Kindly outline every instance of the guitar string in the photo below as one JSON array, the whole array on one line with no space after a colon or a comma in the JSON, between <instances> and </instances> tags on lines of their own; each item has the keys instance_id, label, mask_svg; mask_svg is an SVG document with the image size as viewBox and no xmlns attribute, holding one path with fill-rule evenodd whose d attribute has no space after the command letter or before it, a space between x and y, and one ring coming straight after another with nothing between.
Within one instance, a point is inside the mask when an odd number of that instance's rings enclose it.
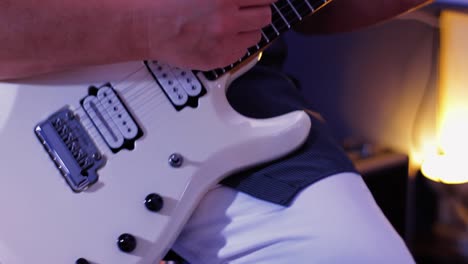
<instances>
[{"instance_id":1,"label":"guitar string","mask_svg":"<svg viewBox=\"0 0 468 264\"><path fill-rule=\"evenodd\" d=\"M263 28L262 31L262 39L258 44L247 49L246 55L237 62L223 68L217 68L207 72L207 73L215 76L219 76L226 72L234 68L239 63L249 57L255 54L260 50L267 45L282 33L288 30L290 26L293 25L305 17L314 12L314 8L308 0L301 1L299 4L296 2L301 0L279 0L279 1L271 5L272 13L273 16L279 17L277 20L273 21L270 25ZM283 24L286 19L282 19L291 14L291 10L294 13L291 20L287 21L285 27L276 23L280 20ZM315 2L321 1L322 5L329 0L315 0ZM304 11L307 12L303 15L301 15ZM279 14L274 11L278 10ZM287 8L286 12L283 10ZM291 25L288 27L287 24Z\"/></svg>"},{"instance_id":2,"label":"guitar string","mask_svg":"<svg viewBox=\"0 0 468 264\"><path fill-rule=\"evenodd\" d=\"M134 83L136 83L140 81L141 80L136 79L132 82L128 83L126 86L121 88L120 85L125 82L132 79L132 77L143 70L144 70L145 66L143 64L142 66L138 68L119 80L112 83L113 88L118 91L120 95L127 95L131 93L132 92L138 92L138 89L142 89L144 91L139 94L144 96L147 92L153 90L151 89L145 89L149 86L153 84L149 83L146 87L141 88L141 86L135 86ZM138 97L138 93L134 94L136 95L126 96L124 97L126 102L127 101L138 101L137 99L133 99L133 97ZM147 97L146 95L145 98Z\"/></svg>"},{"instance_id":3,"label":"guitar string","mask_svg":"<svg viewBox=\"0 0 468 264\"><path fill-rule=\"evenodd\" d=\"M165 104L169 104L167 101L166 97L159 95L152 95L154 96L144 98L147 101L143 101L139 104L137 109L133 111L136 117L137 115L139 120L142 122L145 121L146 117L150 114L155 112L159 106L161 106ZM89 114L85 113L86 116L81 116L82 119L90 119L89 115L93 118L96 117L92 114ZM88 129L91 129L95 127L94 122L84 126ZM138 121L134 120L136 123L140 123ZM95 136L95 134L92 135ZM147 107L150 106L149 108ZM107 121L109 120L104 120Z\"/></svg>"},{"instance_id":4,"label":"guitar string","mask_svg":"<svg viewBox=\"0 0 468 264\"><path fill-rule=\"evenodd\" d=\"M294 2L300 0L284 0L282 5L277 8L281 10L284 17L288 17L288 15L293 14L294 14L292 21L289 21L289 23L294 23L298 21L299 21L299 19L296 15L293 9L293 8L298 9L299 9L298 4ZM277 24L281 21L282 23L280 24L284 24L284 20L281 17L271 23L273 24ZM122 94L124 95L132 89L132 87L128 85L127 89L122 90ZM308 0L303 0L302 2L301 0L299 5L301 8L305 6L305 1L307 1ZM287 28L286 24L284 26L279 29L281 30L287 29Z\"/></svg>"},{"instance_id":5,"label":"guitar string","mask_svg":"<svg viewBox=\"0 0 468 264\"><path fill-rule=\"evenodd\" d=\"M312 6L308 0L302 0L304 1L296 0L283 0L282 3L278 2L276 3L276 7L279 9L278 18L270 24L274 26L281 31L282 30L287 30L289 29L285 23L286 22L292 26L298 22L299 22L308 15L313 13L314 10L309 8ZM306 15L302 16L300 10L308 10ZM281 21L279 29L277 24ZM271 8L274 13L276 8ZM301 18L300 18L296 15L299 14ZM289 19L284 20L283 17ZM282 4L280 7L278 3ZM272 37L277 37L275 36L269 36ZM299 3L296 2L299 1ZM272 6L273 7L273 3Z\"/></svg>"},{"instance_id":6,"label":"guitar string","mask_svg":"<svg viewBox=\"0 0 468 264\"><path fill-rule=\"evenodd\" d=\"M138 83L138 79L134 81L129 83L124 88L120 88L113 87L124 97L126 101L130 102L136 106L132 109L140 119L145 119L150 114L155 112L154 110L165 103L167 100L162 91L159 93L155 92L152 96L145 95L150 91L156 89L145 89L155 84L154 80L145 86L143 87L139 86L140 92L132 83ZM272 22L271 25L276 26L277 29L282 30L287 30L288 28L284 18L288 17L289 20L292 13L293 15L293 19L286 21L291 24L299 21L299 18L292 8L299 9L304 7L307 5L304 1L308 0L301 1L298 8L296 0L285 0L283 4L277 7L281 14L282 15L276 14L280 17ZM94 138L101 138L100 133L96 128L93 122L85 112L79 117L88 121L86 126ZM125 82L130 79L134 75L143 70L146 66L143 65L134 71L128 74L119 81L116 82L115 86ZM102 147L103 143L100 143L100 149L108 149ZM273 6L271 6L273 11L275 10ZM281 22L280 26L277 25L280 21ZM135 93L130 96L129 93ZM107 143L103 144L107 147Z\"/></svg>"},{"instance_id":7,"label":"guitar string","mask_svg":"<svg viewBox=\"0 0 468 264\"><path fill-rule=\"evenodd\" d=\"M298 21L299 21L299 19L296 15L293 9L293 8L298 9L300 8L298 7L303 7L306 5L305 2L306 0L301 1L299 5L294 1L300 1L298 0L285 0L283 4L277 8L281 10L284 17L288 17L291 13L292 14L294 15L292 20L288 22L290 23L294 23ZM281 17L272 22L272 24L278 24L280 21L285 25L280 28L280 30L288 29L286 28L288 27L284 24L284 21ZM124 95L132 90L132 86L130 86L120 92ZM291 4L287 3L290 2Z\"/></svg>"},{"instance_id":8,"label":"guitar string","mask_svg":"<svg viewBox=\"0 0 468 264\"><path fill-rule=\"evenodd\" d=\"M76 114L85 122L81 123L88 128L88 132L95 142L102 154L113 154L109 147L104 138L98 130L98 128L89 117L87 113L86 113L84 109L80 108L80 111ZM158 109L151 104L146 104L147 106L151 106L151 111L146 111L143 107L143 112L137 113L140 121L146 123L150 120L145 120L149 114L153 113L155 109ZM168 103L165 97L161 97L158 101L152 102L160 106ZM152 116L151 121L155 122L154 116Z\"/></svg>"},{"instance_id":9,"label":"guitar string","mask_svg":"<svg viewBox=\"0 0 468 264\"><path fill-rule=\"evenodd\" d=\"M145 66L143 64L141 67L123 77L118 81L114 82L114 88L126 99L124 100L136 105L133 110L136 115L141 119L145 119L150 114L155 112L154 110L160 106L169 103L162 91L149 96L146 94L150 91L157 91L157 89L146 89L150 86L155 84L155 80L151 80L145 87L132 85L140 80L136 80L126 83L126 87L121 88L120 84L128 81L136 74L144 70ZM274 26L279 30L287 30L287 23L294 23L300 20L293 8L298 8L296 0L285 0L288 2L283 1L283 5L277 7L280 14L276 15L280 17L273 21L270 26ZM91 119L82 106L76 112L83 122L82 124L87 128L88 132L95 142L101 153L110 157L112 152ZM283 19L287 17L293 13L294 13L293 19L286 21ZM303 0L300 3L302 8L306 4ZM276 11L272 5L272 12ZM282 23L278 26L278 22ZM133 92L133 96L129 94Z\"/></svg>"},{"instance_id":10,"label":"guitar string","mask_svg":"<svg viewBox=\"0 0 468 264\"><path fill-rule=\"evenodd\" d=\"M293 2L298 0L287 0L282 2L284 3L277 8L284 12L281 13L285 17L289 17L287 16L293 13L294 13L294 17L293 15L294 20L299 20L299 19L294 12L293 8L299 9L296 2ZM141 93L136 92L133 98L126 99L129 101L134 102L136 102L139 106L138 101L139 97L143 97L146 90L143 89L143 92ZM129 84L128 84L127 88L122 89L120 92L123 95L125 95L136 90L133 85ZM130 77L138 72L143 68L146 66L143 66L131 73L121 79L121 82L125 82L123 81L130 79ZM273 21L272 25L273 24L277 23L276 24L280 21L282 21L283 27L279 28L281 30L286 29L286 26L287 27L283 18L278 18L277 20ZM300 2L300 6L302 7L305 5L304 1L308 1L306 0ZM297 21L292 21L293 23Z\"/></svg>"},{"instance_id":11,"label":"guitar string","mask_svg":"<svg viewBox=\"0 0 468 264\"><path fill-rule=\"evenodd\" d=\"M155 84L150 82L146 87L137 87L143 90L139 93L133 84L138 82L138 80L127 83L127 87L118 89L117 85L131 79L131 77L142 70L146 66L141 66L141 67L124 77L120 81L116 82L115 86L116 90L120 92L120 94L125 95L126 101L130 102L136 106L133 109L136 114L141 118L145 117L156 109L160 103L164 103L165 97L158 101L153 102L153 97L158 98L162 96L164 92L157 93L151 97L146 95L151 89L144 89L149 86ZM293 18L287 22L292 23L297 22L293 20L299 20L296 13L294 12L293 8L298 8L296 2L293 2L297 0L291 0L292 2L286 0L279 7L277 6L284 18L293 13ZM286 21L281 17L271 23L276 25L281 20L283 27L276 26L279 30L283 30L287 28ZM90 124L86 126L89 129L95 127L91 121ZM304 7L305 3L306 2L300 1L301 7ZM151 105L155 108L144 108L148 105ZM95 137L100 132L96 131L94 134ZM128 94L134 92L133 96L128 96ZM273 11L275 9L272 7ZM95 131L94 129L91 131Z\"/></svg>"},{"instance_id":12,"label":"guitar string","mask_svg":"<svg viewBox=\"0 0 468 264\"><path fill-rule=\"evenodd\" d=\"M165 105L169 104L165 96L161 93L154 93L150 96L145 96L142 101L139 102L137 107L133 110L135 116L138 116L138 120L143 123L147 123L145 119L150 114L155 112L159 106ZM90 118L96 117L92 114L87 114L83 108L82 109L83 115L79 118L90 120L85 126L91 133L93 137L101 133L94 129L96 125L94 123ZM147 89L145 90L155 91L155 89ZM134 120L137 124L140 122ZM104 120L107 121L109 120ZM148 120L151 121L153 120Z\"/></svg>"}]
</instances>

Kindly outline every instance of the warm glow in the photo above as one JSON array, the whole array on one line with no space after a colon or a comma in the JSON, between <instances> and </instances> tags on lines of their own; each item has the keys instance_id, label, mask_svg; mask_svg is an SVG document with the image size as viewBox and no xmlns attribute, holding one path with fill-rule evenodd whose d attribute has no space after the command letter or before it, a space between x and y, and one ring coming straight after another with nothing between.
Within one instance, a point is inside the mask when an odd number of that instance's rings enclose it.
<instances>
[{"instance_id":1,"label":"warm glow","mask_svg":"<svg viewBox=\"0 0 468 264\"><path fill-rule=\"evenodd\" d=\"M439 140L440 148L446 153L458 153L462 155L468 151L468 79L467 82L467 87L463 90L467 94L462 96L463 92L461 88L459 91L459 95L447 98L444 100L447 104L445 108L441 109L440 117ZM460 103L463 99L466 101L464 106ZM468 156L467 161L468 163Z\"/></svg>"},{"instance_id":2,"label":"warm glow","mask_svg":"<svg viewBox=\"0 0 468 264\"><path fill-rule=\"evenodd\" d=\"M430 153L437 153L437 145L436 140L433 136L429 135L420 135L421 139L420 139L422 143L418 146L417 147L415 146L410 149L411 157L411 163L419 169L426 157Z\"/></svg>"},{"instance_id":3,"label":"warm glow","mask_svg":"<svg viewBox=\"0 0 468 264\"><path fill-rule=\"evenodd\" d=\"M260 52L258 55L257 60L260 61L263 55L263 52Z\"/></svg>"},{"instance_id":4,"label":"warm glow","mask_svg":"<svg viewBox=\"0 0 468 264\"><path fill-rule=\"evenodd\" d=\"M454 155L434 154L426 157L421 169L423 174L424 175L431 180L448 184L458 184L467 182L468 178L467 177L468 172L466 168L466 157L459 155Z\"/></svg>"},{"instance_id":5,"label":"warm glow","mask_svg":"<svg viewBox=\"0 0 468 264\"><path fill-rule=\"evenodd\" d=\"M460 13L455 11L445 10L441 12L440 26L441 34L440 57L440 73L439 90L438 131L438 146L439 154L433 151L427 154L422 167L422 171L425 176L433 180L448 183L461 183L468 182L468 170L466 165L468 164L468 130L468 33L468 14Z\"/></svg>"}]
</instances>

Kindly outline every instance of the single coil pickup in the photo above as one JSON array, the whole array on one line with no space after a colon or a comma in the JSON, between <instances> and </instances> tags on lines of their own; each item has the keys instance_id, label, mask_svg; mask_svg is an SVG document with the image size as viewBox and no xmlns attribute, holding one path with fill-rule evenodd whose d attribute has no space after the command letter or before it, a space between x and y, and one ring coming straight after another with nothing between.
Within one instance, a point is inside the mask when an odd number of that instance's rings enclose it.
<instances>
[{"instance_id":1,"label":"single coil pickup","mask_svg":"<svg viewBox=\"0 0 468 264\"><path fill-rule=\"evenodd\" d=\"M98 180L97 170L104 165L105 160L101 155L94 143L80 122L68 108L63 108L44 121L38 124L35 129L35 133L56 166L72 190L76 192L80 192L86 189Z\"/></svg>"}]
</instances>

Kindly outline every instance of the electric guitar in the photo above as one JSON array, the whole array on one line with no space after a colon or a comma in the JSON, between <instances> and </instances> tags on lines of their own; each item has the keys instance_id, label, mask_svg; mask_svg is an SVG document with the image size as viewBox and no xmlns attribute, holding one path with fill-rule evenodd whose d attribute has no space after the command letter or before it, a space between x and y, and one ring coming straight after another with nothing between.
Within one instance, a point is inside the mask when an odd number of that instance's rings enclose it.
<instances>
[{"instance_id":1,"label":"electric guitar","mask_svg":"<svg viewBox=\"0 0 468 264\"><path fill-rule=\"evenodd\" d=\"M0 83L0 264L55 263L59 264L74 263L82 264L157 263L166 253L203 195L225 177L239 170L281 157L294 150L304 142L310 130L310 120L303 111L297 111L273 118L260 120L244 117L231 108L225 94L230 83L255 64L260 52L279 35L326 4L326 0L281 0L272 5L273 22L262 30L261 43L248 49L246 56L230 66L207 72L196 72L173 67L154 61L134 62L83 68L59 74L50 74L32 79Z\"/></svg>"}]
</instances>

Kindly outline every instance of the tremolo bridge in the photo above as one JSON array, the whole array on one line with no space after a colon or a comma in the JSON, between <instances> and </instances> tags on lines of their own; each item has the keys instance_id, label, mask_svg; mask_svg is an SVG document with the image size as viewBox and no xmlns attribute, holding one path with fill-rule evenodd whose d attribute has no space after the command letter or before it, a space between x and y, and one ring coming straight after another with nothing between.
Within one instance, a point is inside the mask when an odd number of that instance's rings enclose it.
<instances>
[{"instance_id":1,"label":"tremolo bridge","mask_svg":"<svg viewBox=\"0 0 468 264\"><path fill-rule=\"evenodd\" d=\"M68 107L64 107L36 126L35 132L40 141L73 191L80 192L86 189L98 180L97 170L104 166L106 157L101 154L87 128L84 127L79 117ZM112 152L116 153L124 149L133 150L135 146L135 141L143 136L143 132L125 104L111 84L106 84L99 87L91 86L88 90L88 95L79 102L86 115L80 118L89 119L93 125L93 130L97 131ZM174 107L180 111L186 106L197 107L199 98L207 93L205 88L192 71L178 68L155 61L144 62L147 69Z\"/></svg>"},{"instance_id":2,"label":"tremolo bridge","mask_svg":"<svg viewBox=\"0 0 468 264\"><path fill-rule=\"evenodd\" d=\"M81 123L69 108L63 108L36 126L35 131L37 136L63 176L73 191L78 192L82 191L98 180L97 169L101 167L104 163L104 159L91 139Z\"/></svg>"},{"instance_id":3,"label":"tremolo bridge","mask_svg":"<svg viewBox=\"0 0 468 264\"><path fill-rule=\"evenodd\" d=\"M86 189L98 180L97 170L103 166L105 162L105 158L100 152L98 148L78 117L67 107L65 107L50 116L36 126L35 132L40 141L73 191L80 192ZM124 104L110 84L99 87L90 87L88 96L81 100L81 104L87 115L110 149L115 153L123 149L133 149L135 141L143 135L142 131Z\"/></svg>"}]
</instances>

